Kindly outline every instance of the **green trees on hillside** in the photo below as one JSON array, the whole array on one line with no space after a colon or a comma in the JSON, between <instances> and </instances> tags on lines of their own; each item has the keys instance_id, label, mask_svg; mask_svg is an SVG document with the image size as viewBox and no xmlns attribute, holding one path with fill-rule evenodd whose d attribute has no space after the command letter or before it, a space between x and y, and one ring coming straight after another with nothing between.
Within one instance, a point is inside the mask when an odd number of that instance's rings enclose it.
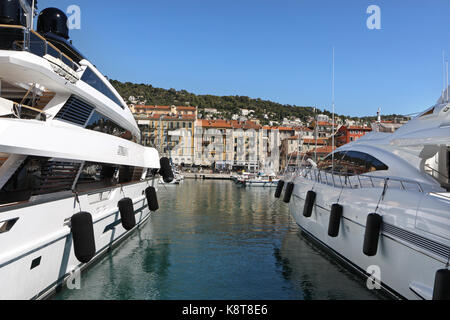
<instances>
[{"instance_id":1,"label":"green trees on hillside","mask_svg":"<svg viewBox=\"0 0 450 320\"><path fill-rule=\"evenodd\" d=\"M199 107L199 113L202 114L202 109L209 108L213 108L222 112L222 116L229 119L234 114L241 114L241 109L249 109L255 111L255 116L261 120L262 124L266 124L271 120L281 122L285 118L300 118L303 122L309 117L314 117L314 107L304 106L283 105L275 102L258 99L254 99L244 96L227 96L197 95L190 93L185 90L181 90L156 88L148 84L136 84L128 82L124 83L116 80L109 80L126 102L130 96L141 97L140 100L146 100L146 105L160 105L195 106ZM317 110L318 113L327 115L331 117L331 112L324 110ZM338 115L342 119L359 119L353 117ZM372 121L377 118L371 117L366 117L362 120ZM383 117L384 120L389 120L396 115ZM270 119L265 119L263 115L268 115Z\"/></svg>"}]
</instances>

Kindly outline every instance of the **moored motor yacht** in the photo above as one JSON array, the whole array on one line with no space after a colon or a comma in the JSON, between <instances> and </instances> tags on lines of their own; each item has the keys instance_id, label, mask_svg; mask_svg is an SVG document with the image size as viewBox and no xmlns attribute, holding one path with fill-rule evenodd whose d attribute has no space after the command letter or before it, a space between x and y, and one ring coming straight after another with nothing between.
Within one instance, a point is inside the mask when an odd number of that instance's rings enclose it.
<instances>
[{"instance_id":1,"label":"moored motor yacht","mask_svg":"<svg viewBox=\"0 0 450 320\"><path fill-rule=\"evenodd\" d=\"M450 194L449 190L450 162L450 103L442 98L437 104L423 112L392 134L373 132L354 142L343 146L312 168L300 168L294 173L285 176L277 189L276 197L280 197L284 185L285 187L284 201L290 204L290 210L300 228L310 238L324 246L335 257L375 283L371 288L379 286L396 297L406 299L450 299L450 273L449 269L450 249Z\"/></svg>"},{"instance_id":2,"label":"moored motor yacht","mask_svg":"<svg viewBox=\"0 0 450 320\"><path fill-rule=\"evenodd\" d=\"M75 274L95 261L149 219L151 213L157 210L156 186L160 174L169 183L172 178L168 159L160 159L157 150L139 145L141 134L131 112L121 97L104 76L70 43L66 15L58 9L48 7L39 14L36 32L32 23L35 12L32 0L0 0L0 284L0 299L41 299L49 296Z\"/></svg>"}]
</instances>

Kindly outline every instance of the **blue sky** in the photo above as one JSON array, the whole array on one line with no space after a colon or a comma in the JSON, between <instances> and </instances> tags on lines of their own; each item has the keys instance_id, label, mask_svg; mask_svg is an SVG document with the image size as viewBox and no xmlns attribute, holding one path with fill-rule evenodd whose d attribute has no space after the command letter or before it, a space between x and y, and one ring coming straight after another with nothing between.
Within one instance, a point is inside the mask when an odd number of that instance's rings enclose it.
<instances>
[{"instance_id":1,"label":"blue sky","mask_svg":"<svg viewBox=\"0 0 450 320\"><path fill-rule=\"evenodd\" d=\"M336 113L355 116L374 115L380 106L385 114L407 114L420 111L436 102L442 88L442 49L450 56L449 0L341 0L150 0L39 0L39 9L52 6L66 10L69 5L76 4L82 9L81 30L70 31L74 45L98 67L102 73L113 79L141 83L149 83L156 87L182 89L198 94L233 95L244 95L283 103L331 109L332 46L336 51ZM369 15L365 12L369 5L378 5L381 9L381 30L370 30L365 26Z\"/></svg>"}]
</instances>

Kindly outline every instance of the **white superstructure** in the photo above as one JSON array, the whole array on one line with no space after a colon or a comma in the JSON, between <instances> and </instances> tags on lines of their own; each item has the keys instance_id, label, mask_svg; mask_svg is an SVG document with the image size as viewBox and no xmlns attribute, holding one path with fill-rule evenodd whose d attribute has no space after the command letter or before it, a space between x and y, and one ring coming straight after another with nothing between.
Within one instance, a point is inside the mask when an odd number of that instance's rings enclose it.
<instances>
[{"instance_id":1,"label":"white superstructure","mask_svg":"<svg viewBox=\"0 0 450 320\"><path fill-rule=\"evenodd\" d=\"M307 169L299 168L296 172L285 177L286 183L294 183L293 195L284 200L290 201L290 209L298 224L305 233L326 247L339 259L352 266L363 275L378 280L387 291L398 297L408 299L432 299L437 286L449 291L448 264L450 257L450 114L450 105L446 100L439 103L425 111L392 134L373 133L338 149L315 168ZM342 216L337 211L332 212L333 204L342 209ZM382 222L377 225L377 219Z\"/></svg>"},{"instance_id":2,"label":"white superstructure","mask_svg":"<svg viewBox=\"0 0 450 320\"><path fill-rule=\"evenodd\" d=\"M31 0L0 0L0 299L32 299L45 298L74 274L94 261L150 218L150 208L156 209L158 203L150 203L147 191L153 191L159 178L160 160L157 150L139 145L140 132L131 112L121 97L104 76L68 42L67 18L62 11L52 8L41 11L36 32L30 28ZM75 223L81 232L93 230L94 238L74 236L74 217L81 212L84 218ZM132 206L128 205L128 224L124 223L126 211L118 208L119 201L130 198ZM92 217L92 225L82 225L85 217ZM86 256L86 247L94 250Z\"/></svg>"}]
</instances>

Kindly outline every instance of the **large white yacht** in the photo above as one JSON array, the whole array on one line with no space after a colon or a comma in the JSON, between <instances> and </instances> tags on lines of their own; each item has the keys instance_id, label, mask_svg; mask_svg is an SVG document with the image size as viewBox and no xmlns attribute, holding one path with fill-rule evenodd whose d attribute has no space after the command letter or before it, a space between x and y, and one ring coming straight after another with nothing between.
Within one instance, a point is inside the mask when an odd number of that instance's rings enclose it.
<instances>
[{"instance_id":1,"label":"large white yacht","mask_svg":"<svg viewBox=\"0 0 450 320\"><path fill-rule=\"evenodd\" d=\"M36 299L45 298L74 278L75 274L93 262L145 222L158 207L155 188L160 174L167 182L173 179L167 158L159 159L158 151L140 145L140 132L131 112L121 97L96 67L74 48L69 38L66 15L58 9L49 8L39 12L37 30L33 30L33 21L36 11L33 5L38 1L26 0L0 0L0 299Z\"/></svg>"},{"instance_id":2,"label":"large white yacht","mask_svg":"<svg viewBox=\"0 0 450 320\"><path fill-rule=\"evenodd\" d=\"M306 236L326 247L330 253L368 278L371 288L380 286L396 297L403 299L450 299L450 272L449 268L450 250L450 103L445 92L438 103L416 117L392 134L375 132L338 149L315 167L301 168L285 177L277 189L276 197L280 197L285 182L284 202L290 203L290 211Z\"/></svg>"}]
</instances>

